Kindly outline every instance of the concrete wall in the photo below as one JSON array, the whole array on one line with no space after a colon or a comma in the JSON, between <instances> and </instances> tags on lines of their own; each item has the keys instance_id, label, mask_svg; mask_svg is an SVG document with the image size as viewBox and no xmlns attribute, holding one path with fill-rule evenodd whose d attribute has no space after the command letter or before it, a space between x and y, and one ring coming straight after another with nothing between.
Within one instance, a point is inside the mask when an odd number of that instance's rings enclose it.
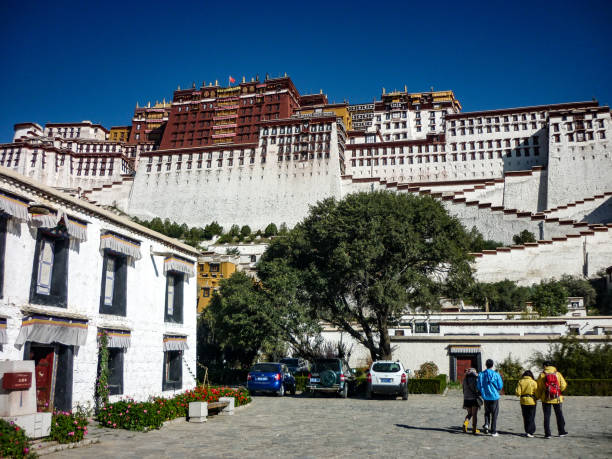
<instances>
[{"instance_id":1,"label":"concrete wall","mask_svg":"<svg viewBox=\"0 0 612 459\"><path fill-rule=\"evenodd\" d=\"M612 231L585 231L591 233L538 245L508 249L491 253L487 251L476 258L474 265L476 279L482 282L496 282L506 279L513 280L522 285L528 285L565 274L591 277L600 269L609 267L612 259Z\"/></svg>"},{"instance_id":2,"label":"concrete wall","mask_svg":"<svg viewBox=\"0 0 612 459\"><path fill-rule=\"evenodd\" d=\"M32 275L36 233L27 223L16 223L13 232L7 232L5 260L4 296L0 301L0 314L8 317L7 331L9 343L1 347L0 359L23 359L23 348L17 349L14 344L20 329L23 313L21 308L31 306L44 310L50 314L72 313L88 317L87 344L76 350L74 360L73 389L73 405L93 403L98 354L97 328L117 326L131 328L131 347L125 352L124 367L124 395L143 400L153 395L172 395L171 391L162 392L163 338L165 333L176 333L188 336L189 349L185 351L183 370L183 390L194 387L195 382L187 369L187 365L195 375L196 349L196 302L197 290L195 277L185 280L184 287L183 324L173 324L164 322L166 278L163 272L163 257L150 255L150 251L167 252L176 248L147 237L124 226L70 205L65 211L74 216L90 222L87 228L87 241L73 243L69 253L68 268L68 300L67 309L29 303L30 282ZM112 230L141 241L142 258L128 267L127 282L127 313L125 317L99 313L103 255L99 249L102 229ZM0 188L37 201L45 201L48 197L26 192L11 183L0 181ZM55 198L50 201L55 208L62 208Z\"/></svg>"}]
</instances>

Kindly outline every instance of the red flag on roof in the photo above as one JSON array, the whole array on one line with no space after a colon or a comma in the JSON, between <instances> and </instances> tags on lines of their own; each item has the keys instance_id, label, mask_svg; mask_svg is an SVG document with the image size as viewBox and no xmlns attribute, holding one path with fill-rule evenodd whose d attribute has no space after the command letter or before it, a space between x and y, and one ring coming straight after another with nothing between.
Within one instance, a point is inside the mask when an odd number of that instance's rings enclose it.
<instances>
[{"instance_id":1,"label":"red flag on roof","mask_svg":"<svg viewBox=\"0 0 612 459\"><path fill-rule=\"evenodd\" d=\"M235 83L236 80L231 76L229 76L229 83L231 84Z\"/></svg>"}]
</instances>

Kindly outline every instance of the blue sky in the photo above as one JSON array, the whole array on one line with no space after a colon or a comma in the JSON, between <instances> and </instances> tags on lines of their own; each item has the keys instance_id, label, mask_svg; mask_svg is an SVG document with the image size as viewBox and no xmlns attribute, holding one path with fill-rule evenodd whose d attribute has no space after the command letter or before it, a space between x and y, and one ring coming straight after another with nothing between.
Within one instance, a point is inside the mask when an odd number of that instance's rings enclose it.
<instances>
[{"instance_id":1,"label":"blue sky","mask_svg":"<svg viewBox=\"0 0 612 459\"><path fill-rule=\"evenodd\" d=\"M127 1L85 2L1 0L0 5L0 52L3 60L0 75L0 141L10 141L14 122L67 122L87 119L109 126L129 123L135 104L170 98L174 89L217 79L225 85L229 76L280 75L287 71L301 93L324 91L331 101L367 102L380 95L382 88L418 90L453 89L466 111L581 100L596 98L603 104L612 104L612 1L570 1L406 2L247 2Z\"/></svg>"}]
</instances>

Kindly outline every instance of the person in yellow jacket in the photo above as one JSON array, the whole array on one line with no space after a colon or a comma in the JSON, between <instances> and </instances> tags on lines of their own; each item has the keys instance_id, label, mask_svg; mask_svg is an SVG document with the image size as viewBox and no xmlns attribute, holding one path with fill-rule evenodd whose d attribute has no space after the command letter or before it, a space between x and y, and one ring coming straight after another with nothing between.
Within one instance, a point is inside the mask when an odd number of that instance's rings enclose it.
<instances>
[{"instance_id":1,"label":"person in yellow jacket","mask_svg":"<svg viewBox=\"0 0 612 459\"><path fill-rule=\"evenodd\" d=\"M536 394L538 386L533 374L531 371L527 370L522 375L517 385L516 394L520 399L521 408L524 424L525 433L528 438L533 438L536 429L535 420L537 398Z\"/></svg>"},{"instance_id":2,"label":"person in yellow jacket","mask_svg":"<svg viewBox=\"0 0 612 459\"><path fill-rule=\"evenodd\" d=\"M549 362L544 362L544 370L540 375L537 382L537 396L542 401L542 405L544 417L544 422L545 438L551 438L550 421L551 411L554 407L557 424L558 433L561 438L569 435L565 429L565 421L563 416L562 407L563 399L562 392L567 388L567 383L560 372Z\"/></svg>"}]
</instances>

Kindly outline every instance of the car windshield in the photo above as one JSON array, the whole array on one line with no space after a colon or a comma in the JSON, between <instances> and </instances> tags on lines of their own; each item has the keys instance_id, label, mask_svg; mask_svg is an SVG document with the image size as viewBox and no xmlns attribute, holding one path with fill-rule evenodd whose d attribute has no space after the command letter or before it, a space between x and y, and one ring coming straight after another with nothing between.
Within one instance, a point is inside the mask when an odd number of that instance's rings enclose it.
<instances>
[{"instance_id":1,"label":"car windshield","mask_svg":"<svg viewBox=\"0 0 612 459\"><path fill-rule=\"evenodd\" d=\"M315 361L313 370L316 372L321 372L326 370L339 371L340 365L339 366L339 361L334 359L331 359L327 360L319 360Z\"/></svg>"},{"instance_id":2,"label":"car windshield","mask_svg":"<svg viewBox=\"0 0 612 459\"><path fill-rule=\"evenodd\" d=\"M298 359L296 358L283 358L285 359L281 359L280 362L286 364L290 366L298 366L299 364Z\"/></svg>"},{"instance_id":3,"label":"car windshield","mask_svg":"<svg viewBox=\"0 0 612 459\"><path fill-rule=\"evenodd\" d=\"M397 363L388 362L390 363L384 363L380 362L382 363L375 363L371 369L375 372L391 372L395 373L400 371L400 365Z\"/></svg>"},{"instance_id":4,"label":"car windshield","mask_svg":"<svg viewBox=\"0 0 612 459\"><path fill-rule=\"evenodd\" d=\"M268 372L279 372L280 368L278 364L270 363L261 363L254 365L251 371Z\"/></svg>"}]
</instances>

